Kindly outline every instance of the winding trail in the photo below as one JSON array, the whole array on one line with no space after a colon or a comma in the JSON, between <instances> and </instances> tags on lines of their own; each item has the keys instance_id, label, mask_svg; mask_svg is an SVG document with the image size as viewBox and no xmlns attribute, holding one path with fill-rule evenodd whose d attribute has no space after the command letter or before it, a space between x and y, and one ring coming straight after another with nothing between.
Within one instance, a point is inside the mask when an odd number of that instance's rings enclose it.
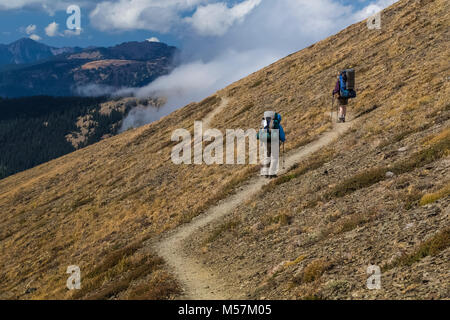
<instances>
[{"instance_id":1,"label":"winding trail","mask_svg":"<svg viewBox=\"0 0 450 320\"><path fill-rule=\"evenodd\" d=\"M220 105L212 111L202 120L204 129L205 130L209 129L210 126L212 121L216 115L220 114L226 107L228 105L229 99L229 98L222 97Z\"/></svg>"},{"instance_id":2,"label":"winding trail","mask_svg":"<svg viewBox=\"0 0 450 320\"><path fill-rule=\"evenodd\" d=\"M200 300L221 300L244 299L241 292L225 280L227 275L218 275L195 259L184 249L185 241L193 234L201 228L214 221L220 220L240 205L258 193L264 185L268 184L270 180L259 176L250 179L241 187L240 191L221 201L216 205L210 208L203 214L195 218L189 223L167 233L154 244L154 248L159 256L163 258L183 286L184 293L179 299ZM285 168L280 170L282 175L293 165L308 157L308 156L333 142L341 135L351 128L352 121L342 124L334 124L333 130L324 133L315 141L289 153L286 157ZM225 109L228 103L228 99L222 99L222 103L203 120L203 126L207 129L215 116Z\"/></svg>"}]
</instances>

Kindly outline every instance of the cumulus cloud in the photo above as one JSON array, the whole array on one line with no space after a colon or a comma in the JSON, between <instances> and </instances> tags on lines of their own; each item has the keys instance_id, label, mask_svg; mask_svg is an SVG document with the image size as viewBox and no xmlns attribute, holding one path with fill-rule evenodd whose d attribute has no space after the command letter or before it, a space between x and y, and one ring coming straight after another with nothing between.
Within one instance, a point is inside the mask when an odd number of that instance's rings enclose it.
<instances>
[{"instance_id":1,"label":"cumulus cloud","mask_svg":"<svg viewBox=\"0 0 450 320\"><path fill-rule=\"evenodd\" d=\"M55 22L52 22L45 28L45 32L47 36L52 37L59 35L58 30L59 28L59 24Z\"/></svg>"},{"instance_id":2,"label":"cumulus cloud","mask_svg":"<svg viewBox=\"0 0 450 320\"><path fill-rule=\"evenodd\" d=\"M59 24L55 22L51 22L45 29L45 32L47 36L52 37L59 36L66 37L79 36L82 32L82 28L73 30L69 30L67 29L63 31L65 32L59 32Z\"/></svg>"},{"instance_id":3,"label":"cumulus cloud","mask_svg":"<svg viewBox=\"0 0 450 320\"><path fill-rule=\"evenodd\" d=\"M73 4L73 0L1 0L0 5L0 10L7 10L27 8L33 9L42 10L52 15L59 10L65 10L69 5ZM77 4L82 7L89 7L100 1L98 0L78 0Z\"/></svg>"},{"instance_id":4,"label":"cumulus cloud","mask_svg":"<svg viewBox=\"0 0 450 320\"><path fill-rule=\"evenodd\" d=\"M359 11L355 13L355 19L359 21L362 20L366 19L371 16L379 12L385 8L393 4L399 0L379 0L368 5Z\"/></svg>"},{"instance_id":5,"label":"cumulus cloud","mask_svg":"<svg viewBox=\"0 0 450 320\"><path fill-rule=\"evenodd\" d=\"M40 41L42 39L39 35L35 34L32 34L28 37L31 39L35 41Z\"/></svg>"},{"instance_id":6,"label":"cumulus cloud","mask_svg":"<svg viewBox=\"0 0 450 320\"><path fill-rule=\"evenodd\" d=\"M230 8L224 2L210 4L198 7L192 17L187 18L184 20L191 24L198 33L202 35L207 35L220 36L226 33L229 28L237 22L242 22L245 17L257 6L261 3L261 0L246 0Z\"/></svg>"},{"instance_id":7,"label":"cumulus cloud","mask_svg":"<svg viewBox=\"0 0 450 320\"><path fill-rule=\"evenodd\" d=\"M115 2L108 1L100 2L90 14L91 22L98 30L133 30L137 29L157 31L164 33L168 32L181 21L181 14L186 11L192 10L200 4L207 2L207 0L119 0Z\"/></svg>"},{"instance_id":8,"label":"cumulus cloud","mask_svg":"<svg viewBox=\"0 0 450 320\"><path fill-rule=\"evenodd\" d=\"M146 39L148 42L160 42L160 40L156 37L153 37Z\"/></svg>"},{"instance_id":9,"label":"cumulus cloud","mask_svg":"<svg viewBox=\"0 0 450 320\"><path fill-rule=\"evenodd\" d=\"M32 25L34 24L27 26L25 29L26 34L30 35L31 34L35 33L36 29L37 29L36 25Z\"/></svg>"},{"instance_id":10,"label":"cumulus cloud","mask_svg":"<svg viewBox=\"0 0 450 320\"><path fill-rule=\"evenodd\" d=\"M22 8L23 7L35 5L39 3L39 0L2 0L0 3L0 10L5 10Z\"/></svg>"},{"instance_id":11,"label":"cumulus cloud","mask_svg":"<svg viewBox=\"0 0 450 320\"><path fill-rule=\"evenodd\" d=\"M29 37L29 38L36 41L40 41L41 39L41 37L35 33L37 29L37 26L33 24L30 25L29 25L25 28L25 32ZM24 30L22 29L21 29L22 31Z\"/></svg>"},{"instance_id":12,"label":"cumulus cloud","mask_svg":"<svg viewBox=\"0 0 450 320\"><path fill-rule=\"evenodd\" d=\"M222 35L234 24L240 22L256 7L263 1L261 0L245 0L233 6L229 7L226 0L220 2L209 0L119 0L115 2L105 1L97 4L95 8L90 14L91 22L97 29L105 31L110 30L118 31L139 29L146 30L150 30L165 33L178 29L183 29L187 25L192 26L194 31L202 35ZM185 17L186 12L194 11L192 16Z\"/></svg>"}]
</instances>

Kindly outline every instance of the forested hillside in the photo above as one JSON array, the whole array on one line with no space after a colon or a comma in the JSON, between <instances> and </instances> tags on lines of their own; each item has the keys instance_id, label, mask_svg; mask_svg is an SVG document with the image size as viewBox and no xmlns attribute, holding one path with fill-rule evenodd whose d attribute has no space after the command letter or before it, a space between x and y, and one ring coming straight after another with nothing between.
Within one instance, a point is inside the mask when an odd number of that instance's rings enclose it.
<instances>
[{"instance_id":1,"label":"forested hillside","mask_svg":"<svg viewBox=\"0 0 450 320\"><path fill-rule=\"evenodd\" d=\"M99 141L104 137L116 134L120 127L120 123L128 111L137 104L132 98L125 101L111 102L118 107L112 107L105 112L106 98L58 97L39 96L15 99L0 99L0 180L10 175L33 167Z\"/></svg>"}]
</instances>

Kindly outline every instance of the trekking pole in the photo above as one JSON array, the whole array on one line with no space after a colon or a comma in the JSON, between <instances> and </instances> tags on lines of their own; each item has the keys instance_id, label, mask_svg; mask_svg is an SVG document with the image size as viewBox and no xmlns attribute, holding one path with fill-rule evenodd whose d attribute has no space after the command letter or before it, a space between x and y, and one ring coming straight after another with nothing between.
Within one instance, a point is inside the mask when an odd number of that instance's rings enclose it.
<instances>
[{"instance_id":1,"label":"trekking pole","mask_svg":"<svg viewBox=\"0 0 450 320\"><path fill-rule=\"evenodd\" d=\"M340 106L339 103L337 104L336 105L336 118L339 123L340 110Z\"/></svg>"},{"instance_id":2,"label":"trekking pole","mask_svg":"<svg viewBox=\"0 0 450 320\"><path fill-rule=\"evenodd\" d=\"M331 122L333 122L333 118L334 104L334 94L332 97L332 106L330 114Z\"/></svg>"},{"instance_id":3,"label":"trekking pole","mask_svg":"<svg viewBox=\"0 0 450 320\"><path fill-rule=\"evenodd\" d=\"M283 143L283 171L285 168L285 144L283 141L282 145Z\"/></svg>"}]
</instances>

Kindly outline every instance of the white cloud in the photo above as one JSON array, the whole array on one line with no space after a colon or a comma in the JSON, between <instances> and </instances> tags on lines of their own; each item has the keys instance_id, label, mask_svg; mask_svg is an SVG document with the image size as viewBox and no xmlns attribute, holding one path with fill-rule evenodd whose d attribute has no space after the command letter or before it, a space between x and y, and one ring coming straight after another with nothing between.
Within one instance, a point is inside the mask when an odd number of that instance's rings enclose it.
<instances>
[{"instance_id":1,"label":"white cloud","mask_svg":"<svg viewBox=\"0 0 450 320\"><path fill-rule=\"evenodd\" d=\"M231 7L227 7L227 1L218 2L215 0L118 0L116 1L104 1L97 4L95 8L90 14L90 19L93 26L102 31L121 31L141 29L142 30L150 30L165 33L180 29L184 30L187 24L193 26L194 30L203 35L222 35L235 23L240 22L256 7L263 1L261 0L246 0ZM191 17L183 17L187 12L195 12Z\"/></svg>"},{"instance_id":2,"label":"white cloud","mask_svg":"<svg viewBox=\"0 0 450 320\"><path fill-rule=\"evenodd\" d=\"M55 22L51 22L45 29L45 32L47 36L52 37L59 35L58 31L59 25L59 24Z\"/></svg>"},{"instance_id":3,"label":"white cloud","mask_svg":"<svg viewBox=\"0 0 450 320\"><path fill-rule=\"evenodd\" d=\"M16 9L21 8L26 6L35 5L39 3L39 0L2 0L2 2L0 4L0 9L3 10Z\"/></svg>"},{"instance_id":4,"label":"white cloud","mask_svg":"<svg viewBox=\"0 0 450 320\"><path fill-rule=\"evenodd\" d=\"M245 17L256 7L261 3L261 0L247 0L229 8L226 3L220 2L198 7L192 17L185 18L185 20L192 25L197 32L202 35L211 35L220 36L226 33L229 28L237 22L242 22Z\"/></svg>"},{"instance_id":5,"label":"white cloud","mask_svg":"<svg viewBox=\"0 0 450 320\"><path fill-rule=\"evenodd\" d=\"M32 34L28 37L31 39L35 41L40 41L42 39L39 35L33 34Z\"/></svg>"},{"instance_id":6,"label":"white cloud","mask_svg":"<svg viewBox=\"0 0 450 320\"><path fill-rule=\"evenodd\" d=\"M181 14L187 10L192 10L199 4L207 2L209 0L119 0L114 2L110 1L105 1L98 4L90 14L91 22L95 28L103 31L126 30L133 30L137 29L157 31L164 33L169 32L175 26L179 25L181 18Z\"/></svg>"},{"instance_id":7,"label":"white cloud","mask_svg":"<svg viewBox=\"0 0 450 320\"><path fill-rule=\"evenodd\" d=\"M149 42L160 42L160 40L156 37L152 37L148 39L145 39Z\"/></svg>"},{"instance_id":8,"label":"white cloud","mask_svg":"<svg viewBox=\"0 0 450 320\"><path fill-rule=\"evenodd\" d=\"M175 69L171 74L160 77L149 85L142 88L126 89L116 92L124 95L133 94L139 97L146 97L150 96L165 97L168 99L167 104L162 108L156 110L152 108L138 108L133 112L124 120L122 130L126 130L131 127L136 127L157 120L179 108L191 102L198 101L210 95L229 84L242 78L274 61L278 58L277 53L272 53L266 50L258 50L243 52L238 52L231 50L227 50L213 60L208 62L199 60L184 64Z\"/></svg>"},{"instance_id":9,"label":"white cloud","mask_svg":"<svg viewBox=\"0 0 450 320\"><path fill-rule=\"evenodd\" d=\"M33 34L36 30L37 29L36 25L31 25L27 26L25 30L26 34L31 35L29 34Z\"/></svg>"},{"instance_id":10,"label":"white cloud","mask_svg":"<svg viewBox=\"0 0 450 320\"><path fill-rule=\"evenodd\" d=\"M351 5L343 5L339 2L334 0L262 0L259 5L248 12L241 21L236 20L233 27L222 27L220 18L218 28L214 21L199 30L207 30L206 34L227 29L225 33L211 41L210 37L204 37L188 28L183 29L181 34L184 39L182 64L166 76L161 77L146 87L133 89L121 90L125 94L133 93L138 96L163 96L169 99L167 105L157 111L151 109L145 118L143 108L124 122L127 126L134 126L134 119L147 119L147 122L154 121L167 114L193 101L199 101L218 90L247 75L289 54L305 47L337 32L347 26L358 21L357 12ZM199 11L195 10L193 17ZM381 5L380 0L375 3Z\"/></svg>"},{"instance_id":11,"label":"white cloud","mask_svg":"<svg viewBox=\"0 0 450 320\"><path fill-rule=\"evenodd\" d=\"M29 24L25 29L25 33L29 36L29 38L36 41L40 41L41 39L41 37L35 33L37 29L37 26L33 24ZM21 28L21 29L23 33L23 28Z\"/></svg>"},{"instance_id":12,"label":"white cloud","mask_svg":"<svg viewBox=\"0 0 450 320\"><path fill-rule=\"evenodd\" d=\"M194 58L177 68L169 75L161 77L148 86L136 91L138 95L143 96L155 93L162 94L166 96L178 96L180 103L187 103L203 98L217 90L283 57L288 54L339 30L352 22L352 12L350 7L341 5L331 0L278 0L270 1L240 2L246 7L241 7L235 16L243 17L248 14L247 18L237 27L229 30L226 34L216 39L213 46L209 38L191 36L190 41L185 44L184 53L188 56ZM256 4L261 6L250 14L250 8L255 8Z\"/></svg>"},{"instance_id":13,"label":"white cloud","mask_svg":"<svg viewBox=\"0 0 450 320\"><path fill-rule=\"evenodd\" d=\"M158 95L177 97L184 97L192 101L202 98L212 93L233 81L237 80L246 76L255 70L255 68L261 68L267 64L272 62L275 57L271 53L255 50L242 53L230 50L211 61L207 62L200 60L182 65L174 70L170 75L162 76L149 85L136 91L136 94L141 97L149 96L155 93ZM254 56L261 57L255 61Z\"/></svg>"},{"instance_id":14,"label":"white cloud","mask_svg":"<svg viewBox=\"0 0 450 320\"><path fill-rule=\"evenodd\" d=\"M378 0L368 5L359 11L355 13L355 18L358 22L359 21L366 19L371 16L379 12L385 8L393 4L399 0Z\"/></svg>"},{"instance_id":15,"label":"white cloud","mask_svg":"<svg viewBox=\"0 0 450 320\"><path fill-rule=\"evenodd\" d=\"M73 4L74 0L1 0L0 5L0 10L8 10L25 8L29 8L41 10L53 15L56 11L61 10L65 10L69 5ZM83 8L87 8L91 6L96 4L100 0L77 0L76 4Z\"/></svg>"}]
</instances>

